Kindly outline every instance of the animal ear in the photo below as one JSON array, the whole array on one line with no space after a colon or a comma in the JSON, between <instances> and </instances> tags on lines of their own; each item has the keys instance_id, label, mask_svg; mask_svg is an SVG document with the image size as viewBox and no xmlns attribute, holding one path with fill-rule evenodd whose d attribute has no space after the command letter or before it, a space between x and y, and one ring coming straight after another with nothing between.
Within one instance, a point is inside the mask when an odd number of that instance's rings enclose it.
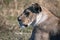
<instances>
[{"instance_id":1,"label":"animal ear","mask_svg":"<svg viewBox=\"0 0 60 40\"><path fill-rule=\"evenodd\" d=\"M33 5L33 9L37 12L38 12L38 13L42 11L42 9L38 3L34 3L36 4L31 4Z\"/></svg>"}]
</instances>

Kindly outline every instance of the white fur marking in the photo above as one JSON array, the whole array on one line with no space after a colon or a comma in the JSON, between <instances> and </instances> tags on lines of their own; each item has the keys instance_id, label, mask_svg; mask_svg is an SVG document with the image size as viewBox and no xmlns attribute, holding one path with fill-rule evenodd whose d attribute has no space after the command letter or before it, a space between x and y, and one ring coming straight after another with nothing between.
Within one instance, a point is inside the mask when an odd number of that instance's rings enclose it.
<instances>
[{"instance_id":1,"label":"white fur marking","mask_svg":"<svg viewBox=\"0 0 60 40\"><path fill-rule=\"evenodd\" d=\"M39 13L41 14L37 15L36 22L35 24L37 24L41 23L47 19L48 17L48 15L47 14Z\"/></svg>"},{"instance_id":2,"label":"white fur marking","mask_svg":"<svg viewBox=\"0 0 60 40\"><path fill-rule=\"evenodd\" d=\"M33 22L33 21L29 23L28 26Z\"/></svg>"},{"instance_id":3,"label":"white fur marking","mask_svg":"<svg viewBox=\"0 0 60 40\"><path fill-rule=\"evenodd\" d=\"M42 12L37 15L35 24L32 26L34 26L43 22L48 18L48 15L47 14L43 14ZM32 21L27 25L29 26L33 21Z\"/></svg>"},{"instance_id":4,"label":"white fur marking","mask_svg":"<svg viewBox=\"0 0 60 40\"><path fill-rule=\"evenodd\" d=\"M42 13L41 13L37 15L36 20L36 25L42 18Z\"/></svg>"}]
</instances>

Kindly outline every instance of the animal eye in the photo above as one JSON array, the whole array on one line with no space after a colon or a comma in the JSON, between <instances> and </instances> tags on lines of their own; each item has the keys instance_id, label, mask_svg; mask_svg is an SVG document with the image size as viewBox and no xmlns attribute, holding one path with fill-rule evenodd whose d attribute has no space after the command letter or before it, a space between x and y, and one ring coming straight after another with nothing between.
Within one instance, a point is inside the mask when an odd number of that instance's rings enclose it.
<instances>
[{"instance_id":1,"label":"animal eye","mask_svg":"<svg viewBox=\"0 0 60 40\"><path fill-rule=\"evenodd\" d=\"M29 12L27 12L25 14L27 18L29 16Z\"/></svg>"}]
</instances>

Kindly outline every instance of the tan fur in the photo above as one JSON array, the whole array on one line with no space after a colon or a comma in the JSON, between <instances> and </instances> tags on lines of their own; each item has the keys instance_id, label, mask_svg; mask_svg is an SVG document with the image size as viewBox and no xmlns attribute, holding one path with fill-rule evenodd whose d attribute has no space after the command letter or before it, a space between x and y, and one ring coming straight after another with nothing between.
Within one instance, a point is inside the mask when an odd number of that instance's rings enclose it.
<instances>
[{"instance_id":1,"label":"tan fur","mask_svg":"<svg viewBox=\"0 0 60 40\"><path fill-rule=\"evenodd\" d=\"M55 35L60 34L60 19L58 18L54 15L47 9L43 7L42 8L42 12L41 12L43 16L42 17L43 17L43 19L41 18L43 20L45 21L41 22L43 23L38 23L36 26L35 25L33 30L32 33L30 40L51 40L49 39L50 35ZM38 16L38 15L31 12L30 11L29 17L26 17L24 14L20 17L23 19L20 19L24 22L23 23L27 25L34 20L35 20L36 16ZM44 17L45 15L46 15L48 16ZM45 18L47 19L44 20L44 19Z\"/></svg>"},{"instance_id":2,"label":"tan fur","mask_svg":"<svg viewBox=\"0 0 60 40\"><path fill-rule=\"evenodd\" d=\"M49 34L51 33L52 35L55 35L58 34L60 31L58 31L60 29L60 26L58 26L59 18L56 17L56 16L53 15L51 12L49 12L46 8L43 8L43 11L42 12L43 12L43 14L45 14L48 15L48 18L43 22L39 24L33 29L33 32L35 32L34 34L35 34L35 37L34 40L51 40L49 39ZM29 39L32 40L32 38ZM31 36L32 37L33 35ZM33 33L32 34L33 34Z\"/></svg>"}]
</instances>

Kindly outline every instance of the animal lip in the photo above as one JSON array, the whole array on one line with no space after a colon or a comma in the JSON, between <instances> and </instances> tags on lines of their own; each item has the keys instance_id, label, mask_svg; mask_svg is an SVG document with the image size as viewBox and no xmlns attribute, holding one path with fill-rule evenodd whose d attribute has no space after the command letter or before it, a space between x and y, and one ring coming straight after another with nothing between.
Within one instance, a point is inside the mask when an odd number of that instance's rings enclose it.
<instances>
[{"instance_id":1,"label":"animal lip","mask_svg":"<svg viewBox=\"0 0 60 40\"><path fill-rule=\"evenodd\" d=\"M19 21L19 24L21 28L24 28L29 26L27 25L22 23L22 21Z\"/></svg>"},{"instance_id":2,"label":"animal lip","mask_svg":"<svg viewBox=\"0 0 60 40\"><path fill-rule=\"evenodd\" d=\"M26 27L29 25L24 25Z\"/></svg>"}]
</instances>

